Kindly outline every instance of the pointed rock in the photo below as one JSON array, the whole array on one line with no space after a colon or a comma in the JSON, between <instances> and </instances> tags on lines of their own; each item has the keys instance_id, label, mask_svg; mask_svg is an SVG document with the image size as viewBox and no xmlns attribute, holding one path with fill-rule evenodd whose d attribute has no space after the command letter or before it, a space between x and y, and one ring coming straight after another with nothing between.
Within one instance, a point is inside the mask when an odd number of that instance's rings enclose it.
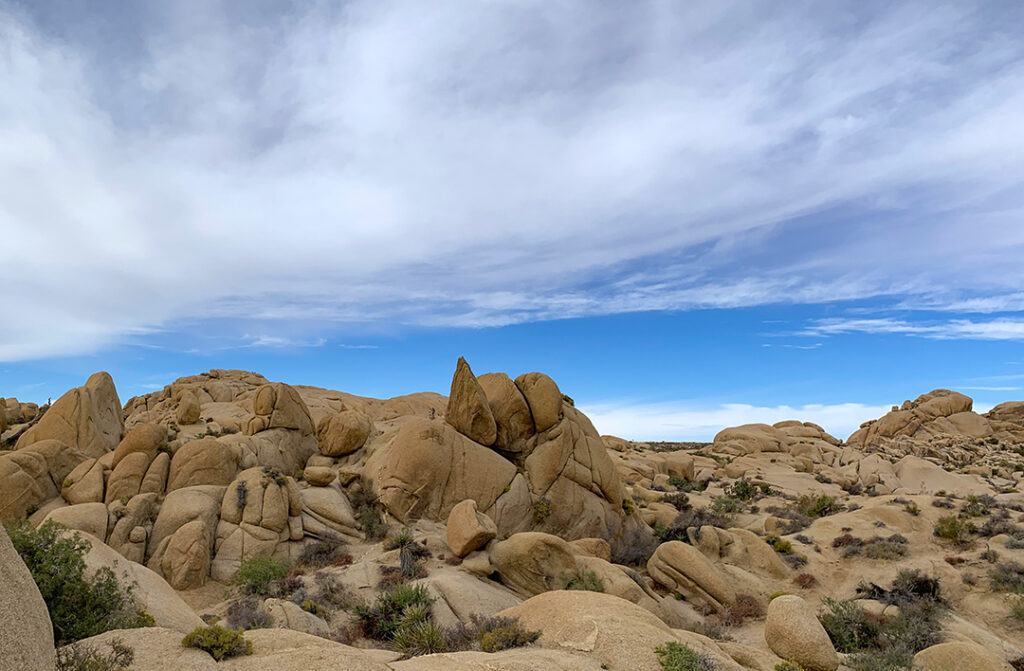
<instances>
[{"instance_id":1,"label":"pointed rock","mask_svg":"<svg viewBox=\"0 0 1024 671\"><path fill-rule=\"evenodd\" d=\"M460 356L453 378L446 413L446 421L459 432L480 444L487 446L493 445L497 437L497 424L484 392L465 359Z\"/></svg>"}]
</instances>

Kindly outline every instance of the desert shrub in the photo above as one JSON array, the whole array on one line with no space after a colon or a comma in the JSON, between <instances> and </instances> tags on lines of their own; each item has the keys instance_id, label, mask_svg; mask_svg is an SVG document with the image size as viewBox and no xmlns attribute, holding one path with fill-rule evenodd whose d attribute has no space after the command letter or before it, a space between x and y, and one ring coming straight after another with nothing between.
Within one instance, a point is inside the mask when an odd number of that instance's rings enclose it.
<instances>
[{"instance_id":1,"label":"desert shrub","mask_svg":"<svg viewBox=\"0 0 1024 671\"><path fill-rule=\"evenodd\" d=\"M548 519L551 513L551 505L549 500L542 496L532 503L532 510L533 520L535 524L541 524Z\"/></svg>"},{"instance_id":2,"label":"desert shrub","mask_svg":"<svg viewBox=\"0 0 1024 671\"><path fill-rule=\"evenodd\" d=\"M761 490L757 484L751 482L745 478L740 478L733 483L727 490L727 494L731 497L743 501L748 501L756 499Z\"/></svg>"},{"instance_id":3,"label":"desert shrub","mask_svg":"<svg viewBox=\"0 0 1024 671\"><path fill-rule=\"evenodd\" d=\"M990 563L996 563L999 559L999 553L992 549L987 549L979 555L981 559Z\"/></svg>"},{"instance_id":4,"label":"desert shrub","mask_svg":"<svg viewBox=\"0 0 1024 671\"><path fill-rule=\"evenodd\" d=\"M617 564L631 566L645 566L659 544L659 540L647 525L634 525L624 533L618 542L611 543L612 549L612 561Z\"/></svg>"},{"instance_id":5,"label":"desert shrub","mask_svg":"<svg viewBox=\"0 0 1024 671\"><path fill-rule=\"evenodd\" d=\"M44 522L37 530L27 520L5 521L5 527L15 549L28 568L47 606L52 623L55 643L59 646L97 635L109 630L154 626L153 618L138 608L134 595L135 585L122 586L110 567L102 567L89 578L84 577L86 568L84 557L89 547L89 543L76 535L62 536L63 526L51 521Z\"/></svg>"},{"instance_id":6,"label":"desert shrub","mask_svg":"<svg viewBox=\"0 0 1024 671\"><path fill-rule=\"evenodd\" d=\"M758 618L764 615L764 609L759 600L754 596L747 594L737 594L734 604L730 608L731 612L738 617L745 619Z\"/></svg>"},{"instance_id":7,"label":"desert shrub","mask_svg":"<svg viewBox=\"0 0 1024 671\"><path fill-rule=\"evenodd\" d=\"M338 609L348 610L354 606L357 602L356 598L342 582L334 575L324 572L319 572L313 575L315 590L314 594L316 602Z\"/></svg>"},{"instance_id":8,"label":"desert shrub","mask_svg":"<svg viewBox=\"0 0 1024 671\"><path fill-rule=\"evenodd\" d=\"M233 583L243 594L260 595L268 594L272 582L286 577L289 571L289 565L285 560L270 556L258 556L242 561L239 570L233 579Z\"/></svg>"},{"instance_id":9,"label":"desert shrub","mask_svg":"<svg viewBox=\"0 0 1024 671\"><path fill-rule=\"evenodd\" d=\"M1006 534L1012 536L1020 533L1020 529L1009 519L1009 512L1002 510L991 516L977 531L980 536L988 538L1001 534Z\"/></svg>"},{"instance_id":10,"label":"desert shrub","mask_svg":"<svg viewBox=\"0 0 1024 671\"><path fill-rule=\"evenodd\" d=\"M623 497L621 505L622 509L627 515L633 515L636 511L636 504L634 500L627 496Z\"/></svg>"},{"instance_id":11,"label":"desert shrub","mask_svg":"<svg viewBox=\"0 0 1024 671\"><path fill-rule=\"evenodd\" d=\"M383 543L384 550L391 550L400 549L411 545L415 543L411 531L408 527L404 527L397 532L386 537Z\"/></svg>"},{"instance_id":12,"label":"desert shrub","mask_svg":"<svg viewBox=\"0 0 1024 671\"><path fill-rule=\"evenodd\" d=\"M837 503L833 497L823 494L815 496L803 495L795 502L794 506L800 514L810 518L819 518L834 514L841 511L842 507Z\"/></svg>"},{"instance_id":13,"label":"desert shrub","mask_svg":"<svg viewBox=\"0 0 1024 671\"><path fill-rule=\"evenodd\" d=\"M781 662L774 667L774 671L804 671L803 667L795 661L790 660Z\"/></svg>"},{"instance_id":14,"label":"desert shrub","mask_svg":"<svg viewBox=\"0 0 1024 671\"><path fill-rule=\"evenodd\" d=\"M826 596L823 602L826 609L819 618L835 647L839 652L852 653L874 645L878 638L881 627L877 619L872 617L860 606L851 600L838 601Z\"/></svg>"},{"instance_id":15,"label":"desert shrub","mask_svg":"<svg viewBox=\"0 0 1024 671\"><path fill-rule=\"evenodd\" d=\"M354 612L360 620L368 637L383 640L390 640L398 628L429 619L430 608L434 600L424 585L400 584L379 594L375 603L371 605L359 605L355 607Z\"/></svg>"},{"instance_id":16,"label":"desert shrub","mask_svg":"<svg viewBox=\"0 0 1024 671\"><path fill-rule=\"evenodd\" d=\"M777 535L773 534L765 535L765 541L777 552L781 554L789 555L793 553L792 545L790 541L783 539Z\"/></svg>"},{"instance_id":17,"label":"desert shrub","mask_svg":"<svg viewBox=\"0 0 1024 671\"><path fill-rule=\"evenodd\" d=\"M714 671L714 663L710 657L694 650L686 645L673 641L656 648L656 653L663 671Z\"/></svg>"},{"instance_id":18,"label":"desert shrub","mask_svg":"<svg viewBox=\"0 0 1024 671\"><path fill-rule=\"evenodd\" d=\"M329 539L312 542L304 547L297 561L297 565L315 568L321 568L329 566L343 566L352 563L352 556L347 551L345 543L339 539Z\"/></svg>"},{"instance_id":19,"label":"desert shrub","mask_svg":"<svg viewBox=\"0 0 1024 671\"><path fill-rule=\"evenodd\" d=\"M670 525L666 526L659 524L655 524L654 535L661 542L677 540L689 543L689 537L686 529L693 527L699 528L706 525L722 528L728 528L734 525L732 515L722 513L709 508L691 508L680 513Z\"/></svg>"},{"instance_id":20,"label":"desert shrub","mask_svg":"<svg viewBox=\"0 0 1024 671\"><path fill-rule=\"evenodd\" d=\"M214 625L205 627L198 627L184 637L182 641L182 646L202 650L209 653L217 662L230 658L252 654L252 644L245 639L241 631L233 630Z\"/></svg>"},{"instance_id":21,"label":"desert shrub","mask_svg":"<svg viewBox=\"0 0 1024 671\"><path fill-rule=\"evenodd\" d=\"M584 570L575 575L569 576L563 576L563 589L568 590L581 591L604 592L604 582L592 571Z\"/></svg>"},{"instance_id":22,"label":"desert shrub","mask_svg":"<svg viewBox=\"0 0 1024 671\"><path fill-rule=\"evenodd\" d=\"M232 602L228 607L226 614L226 622L231 629L238 630L246 630L268 628L272 627L273 623L272 619L262 607L262 602L259 598L249 597Z\"/></svg>"},{"instance_id":23,"label":"desert shrub","mask_svg":"<svg viewBox=\"0 0 1024 671\"><path fill-rule=\"evenodd\" d=\"M913 654L901 648L889 648L858 653L847 658L846 663L854 671L911 671L913 667Z\"/></svg>"},{"instance_id":24,"label":"desert shrub","mask_svg":"<svg viewBox=\"0 0 1024 671\"><path fill-rule=\"evenodd\" d=\"M905 503L903 507L905 511L913 516L920 516L920 508L916 502L911 501L906 503Z\"/></svg>"},{"instance_id":25,"label":"desert shrub","mask_svg":"<svg viewBox=\"0 0 1024 671\"><path fill-rule=\"evenodd\" d=\"M372 493L372 482L367 482L365 486L353 488L346 492L362 530L367 540L378 540L384 538L388 532L388 527L382 517L377 505L377 499Z\"/></svg>"},{"instance_id":26,"label":"desert shrub","mask_svg":"<svg viewBox=\"0 0 1024 671\"><path fill-rule=\"evenodd\" d=\"M683 492L702 491L706 490L709 481L706 480L701 483L692 483L684 478L676 476L671 476L668 483L679 491Z\"/></svg>"},{"instance_id":27,"label":"desert shrub","mask_svg":"<svg viewBox=\"0 0 1024 671\"><path fill-rule=\"evenodd\" d=\"M495 616L487 617L471 615L472 629L479 641L482 651L490 653L512 648L525 646L534 643L540 636L540 632L526 630L519 622L517 618Z\"/></svg>"},{"instance_id":28,"label":"desert shrub","mask_svg":"<svg viewBox=\"0 0 1024 671\"><path fill-rule=\"evenodd\" d=\"M970 543L970 536L975 530L974 524L952 515L940 517L933 530L934 535L949 541L959 546L964 546Z\"/></svg>"},{"instance_id":29,"label":"desert shrub","mask_svg":"<svg viewBox=\"0 0 1024 671\"><path fill-rule=\"evenodd\" d=\"M722 514L731 514L743 512L744 507L743 502L739 499L728 495L726 496L718 496L713 498L710 508L711 512Z\"/></svg>"},{"instance_id":30,"label":"desert shrub","mask_svg":"<svg viewBox=\"0 0 1024 671\"><path fill-rule=\"evenodd\" d=\"M793 580L794 584L795 584L802 589L810 589L819 584L815 576L809 573L800 573Z\"/></svg>"},{"instance_id":31,"label":"desert shrub","mask_svg":"<svg viewBox=\"0 0 1024 671\"><path fill-rule=\"evenodd\" d=\"M997 506L996 500L990 495L979 495L981 496L970 495L961 507L961 514L970 517L978 517L988 515L993 507Z\"/></svg>"},{"instance_id":32,"label":"desert shrub","mask_svg":"<svg viewBox=\"0 0 1024 671\"><path fill-rule=\"evenodd\" d=\"M906 538L898 534L894 534L886 538L876 536L866 541L858 549L866 557L870 559L883 560L893 560L903 558L908 552L908 542Z\"/></svg>"},{"instance_id":33,"label":"desert shrub","mask_svg":"<svg viewBox=\"0 0 1024 671\"><path fill-rule=\"evenodd\" d=\"M86 643L80 642L61 647L56 650L56 671L128 671L134 660L134 650L128 646L120 639L112 639L109 643L111 651L105 654L100 652L95 646Z\"/></svg>"},{"instance_id":34,"label":"desert shrub","mask_svg":"<svg viewBox=\"0 0 1024 671\"><path fill-rule=\"evenodd\" d=\"M667 494L661 498L661 502L670 504L679 511L683 511L688 509L691 507L688 495L682 492L675 492L677 493Z\"/></svg>"},{"instance_id":35,"label":"desert shrub","mask_svg":"<svg viewBox=\"0 0 1024 671\"><path fill-rule=\"evenodd\" d=\"M423 578L427 576L427 570L418 560L420 556L415 548L424 546L412 545L401 548L399 556L400 562L399 569L402 576L407 580L413 580Z\"/></svg>"},{"instance_id":36,"label":"desert shrub","mask_svg":"<svg viewBox=\"0 0 1024 671\"><path fill-rule=\"evenodd\" d=\"M884 603L901 606L911 602L922 600L942 601L940 579L922 574L919 569L905 569L899 571L892 584L891 588L888 593L879 597Z\"/></svg>"},{"instance_id":37,"label":"desert shrub","mask_svg":"<svg viewBox=\"0 0 1024 671\"><path fill-rule=\"evenodd\" d=\"M446 651L446 642L445 633L441 627L429 620L425 620L398 627L395 631L391 641L396 649L407 657L438 653Z\"/></svg>"},{"instance_id":38,"label":"desert shrub","mask_svg":"<svg viewBox=\"0 0 1024 671\"><path fill-rule=\"evenodd\" d=\"M1024 624L1024 595L1017 595L1012 598L1010 606L1010 617L1018 623Z\"/></svg>"},{"instance_id":39,"label":"desert shrub","mask_svg":"<svg viewBox=\"0 0 1024 671\"><path fill-rule=\"evenodd\" d=\"M942 497L933 499L931 505L938 508L949 509L953 509L955 506L951 496L946 495Z\"/></svg>"},{"instance_id":40,"label":"desert shrub","mask_svg":"<svg viewBox=\"0 0 1024 671\"><path fill-rule=\"evenodd\" d=\"M808 562L806 556L794 553L781 555L782 559L793 569L800 569L807 565Z\"/></svg>"},{"instance_id":41,"label":"desert shrub","mask_svg":"<svg viewBox=\"0 0 1024 671\"><path fill-rule=\"evenodd\" d=\"M783 520L783 524L780 530L783 534L788 534L803 530L809 526L812 522L811 518L792 507L769 506L766 510L777 518Z\"/></svg>"},{"instance_id":42,"label":"desert shrub","mask_svg":"<svg viewBox=\"0 0 1024 671\"><path fill-rule=\"evenodd\" d=\"M998 591L1019 592L1024 591L1024 566L1017 561L1012 561L995 566L989 572L989 579L992 590Z\"/></svg>"}]
</instances>

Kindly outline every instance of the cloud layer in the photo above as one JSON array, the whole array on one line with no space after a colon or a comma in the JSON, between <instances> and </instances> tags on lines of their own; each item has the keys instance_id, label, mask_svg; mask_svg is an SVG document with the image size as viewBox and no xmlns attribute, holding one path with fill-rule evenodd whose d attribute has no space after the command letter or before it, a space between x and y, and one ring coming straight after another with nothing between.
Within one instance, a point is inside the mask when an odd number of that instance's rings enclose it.
<instances>
[{"instance_id":1,"label":"cloud layer","mask_svg":"<svg viewBox=\"0 0 1024 671\"><path fill-rule=\"evenodd\" d=\"M1011 3L981 11L960 3L847 3L840 8L800 3L631 3L619 6L577 2L477 3L294 5L279 10L260 3L144 3L85 12L43 2L0 6L0 80L11 95L0 96L0 227L5 251L0 277L9 318L0 323L0 361L75 354L162 329L200 329L211 320L239 320L242 345L285 343L272 325L286 323L289 338L305 344L358 325L481 326L594 314L887 297L949 305L1024 292L1024 66L1020 9ZM1019 334L1019 321L951 322L940 328L992 334ZM817 324L816 333L838 332L839 324Z\"/></svg>"}]
</instances>

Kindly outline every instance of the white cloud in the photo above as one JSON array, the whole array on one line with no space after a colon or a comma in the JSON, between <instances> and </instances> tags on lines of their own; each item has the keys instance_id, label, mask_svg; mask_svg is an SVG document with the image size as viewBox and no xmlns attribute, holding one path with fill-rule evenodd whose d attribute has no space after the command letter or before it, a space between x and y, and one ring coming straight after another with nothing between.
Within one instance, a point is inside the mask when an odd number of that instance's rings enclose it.
<instances>
[{"instance_id":1,"label":"white cloud","mask_svg":"<svg viewBox=\"0 0 1024 671\"><path fill-rule=\"evenodd\" d=\"M865 421L878 418L891 410L891 405L874 406L857 403L848 403L829 405L813 404L798 406L757 406L746 404L724 404L709 407L690 401L671 403L639 403L627 401L619 402L614 401L581 405L580 409L590 418L599 432L636 440L689 440L710 441L716 433L725 428L750 423L772 424L786 420L810 421L820 425L838 438L845 439Z\"/></svg>"},{"instance_id":2,"label":"white cloud","mask_svg":"<svg viewBox=\"0 0 1024 671\"><path fill-rule=\"evenodd\" d=\"M133 3L131 30L93 30L90 21L119 19L100 8L30 20L36 5L0 7L0 78L8 95L0 96L0 228L6 253L0 271L5 312L19 317L0 321L0 361L88 352L123 337L215 317L255 321L306 320L310 339L352 323L482 326L617 312L809 302L973 289L1009 294L1023 290L1021 204L1012 191L1024 177L1024 51L994 6L983 13L967 5L848 5L848 13L789 7L711 3L606 5L536 2L510 4L474 3L304 5L265 18L250 3ZM851 207L857 220L834 218Z\"/></svg>"},{"instance_id":3,"label":"white cloud","mask_svg":"<svg viewBox=\"0 0 1024 671\"><path fill-rule=\"evenodd\" d=\"M890 318L830 318L819 320L805 328L800 334L812 336L824 336L854 333L885 334L902 334L947 340L960 339L983 340L1024 340L1024 319L1004 318L981 321L960 319L937 323L919 322Z\"/></svg>"}]
</instances>

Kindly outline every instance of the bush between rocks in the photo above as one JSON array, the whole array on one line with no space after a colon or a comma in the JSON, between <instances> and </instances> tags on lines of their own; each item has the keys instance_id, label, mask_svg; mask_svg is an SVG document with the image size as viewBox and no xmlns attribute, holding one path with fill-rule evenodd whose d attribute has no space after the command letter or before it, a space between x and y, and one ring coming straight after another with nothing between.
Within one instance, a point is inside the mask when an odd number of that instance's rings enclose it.
<instances>
[{"instance_id":1,"label":"bush between rocks","mask_svg":"<svg viewBox=\"0 0 1024 671\"><path fill-rule=\"evenodd\" d=\"M217 625L203 627L198 627L184 637L181 644L185 647L195 648L208 653L218 662L229 658L248 655L252 655L252 644L245 639L241 631L226 629Z\"/></svg>"}]
</instances>

